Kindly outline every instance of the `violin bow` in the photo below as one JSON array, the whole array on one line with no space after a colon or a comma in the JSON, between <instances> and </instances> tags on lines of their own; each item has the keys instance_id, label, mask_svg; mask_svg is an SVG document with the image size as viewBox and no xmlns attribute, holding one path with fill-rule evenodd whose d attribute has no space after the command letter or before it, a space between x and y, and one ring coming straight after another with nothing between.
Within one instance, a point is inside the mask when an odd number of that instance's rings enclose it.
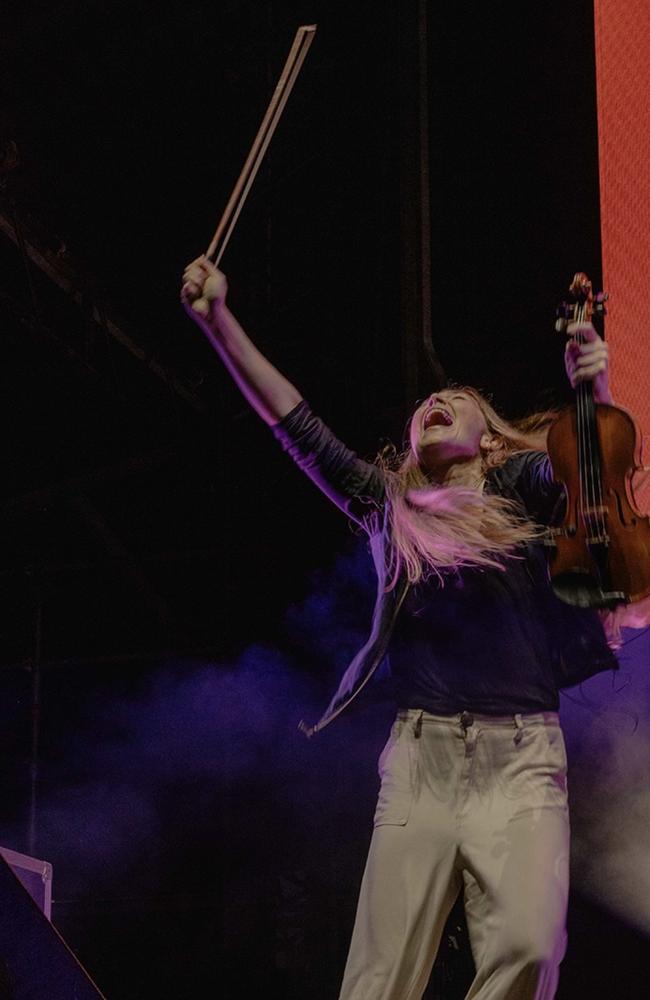
<instances>
[{"instance_id":1,"label":"violin bow","mask_svg":"<svg viewBox=\"0 0 650 1000\"><path fill-rule=\"evenodd\" d=\"M287 59L253 144L205 255L218 266L234 229L236 223L297 78L314 37L318 25L303 25L298 28Z\"/></svg>"}]
</instances>

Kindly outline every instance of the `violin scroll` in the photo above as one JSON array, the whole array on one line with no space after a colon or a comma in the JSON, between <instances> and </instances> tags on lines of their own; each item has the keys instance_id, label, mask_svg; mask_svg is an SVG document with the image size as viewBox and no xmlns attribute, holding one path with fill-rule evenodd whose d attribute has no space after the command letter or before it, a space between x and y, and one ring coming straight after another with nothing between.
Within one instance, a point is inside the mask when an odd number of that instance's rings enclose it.
<instances>
[{"instance_id":1,"label":"violin scroll","mask_svg":"<svg viewBox=\"0 0 650 1000\"><path fill-rule=\"evenodd\" d=\"M590 321L593 316L604 317L606 313L605 303L609 297L608 293L600 292L594 294L591 281L584 272L576 272L569 288L573 301L569 302L563 301L557 306L555 327L558 332L564 333L570 321Z\"/></svg>"}]
</instances>

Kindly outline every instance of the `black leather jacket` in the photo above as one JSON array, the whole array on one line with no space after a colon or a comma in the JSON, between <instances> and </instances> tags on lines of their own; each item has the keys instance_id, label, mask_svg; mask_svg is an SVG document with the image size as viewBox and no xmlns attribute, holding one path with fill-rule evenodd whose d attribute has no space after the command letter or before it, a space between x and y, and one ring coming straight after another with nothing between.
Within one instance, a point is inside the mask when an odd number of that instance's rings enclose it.
<instances>
[{"instance_id":1,"label":"black leather jacket","mask_svg":"<svg viewBox=\"0 0 650 1000\"><path fill-rule=\"evenodd\" d=\"M408 580L400 578L394 588L386 591L386 558L388 535L384 478L378 467L361 459L341 442L303 401L273 429L275 436L297 464L331 500L367 531L377 576L377 591L370 635L347 668L332 699L320 719L313 725L300 724L308 737L321 730L342 713L366 686L385 657L397 615L409 588ZM539 599L548 602L557 635L553 667L557 688L570 687L603 670L617 667L616 659L608 646L597 613L567 606L555 598L549 586L540 586ZM533 519L548 523L562 491L553 481L547 457L539 452L523 452L513 456L502 466L489 472L486 488L519 502ZM544 559L540 545L532 558Z\"/></svg>"}]
</instances>

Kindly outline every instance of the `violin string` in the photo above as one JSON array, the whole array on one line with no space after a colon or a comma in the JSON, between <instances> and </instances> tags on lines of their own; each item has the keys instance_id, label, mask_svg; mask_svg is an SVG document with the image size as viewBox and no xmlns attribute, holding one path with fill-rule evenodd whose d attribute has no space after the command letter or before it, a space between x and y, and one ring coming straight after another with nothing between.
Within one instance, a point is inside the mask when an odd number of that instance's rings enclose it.
<instances>
[{"instance_id":1,"label":"violin string","mask_svg":"<svg viewBox=\"0 0 650 1000\"><path fill-rule=\"evenodd\" d=\"M582 506L581 516L587 532L589 532L588 513L590 502L590 486L587 463L586 420L584 392L584 383L579 383L577 390L577 402L576 409L578 436L578 457L580 484L580 498ZM574 312L576 321L580 322L582 318L582 310L580 305L576 304ZM577 334L576 339L580 343L580 338Z\"/></svg>"},{"instance_id":2,"label":"violin string","mask_svg":"<svg viewBox=\"0 0 650 1000\"><path fill-rule=\"evenodd\" d=\"M591 383L585 383L585 398L588 415L587 430L589 445L589 464L592 483L592 508L591 513L592 537L601 537L600 526L601 515L600 508L600 481L598 455L595 439L595 416Z\"/></svg>"},{"instance_id":3,"label":"violin string","mask_svg":"<svg viewBox=\"0 0 650 1000\"><path fill-rule=\"evenodd\" d=\"M598 427L596 415L596 403L593 393L593 383L589 383L589 389L588 389L592 418L590 423L592 444L594 451L595 458L594 465L595 470L596 492L598 537L603 540L606 538L606 531L605 508L602 489L602 479L600 461L600 452L598 434Z\"/></svg>"},{"instance_id":4,"label":"violin string","mask_svg":"<svg viewBox=\"0 0 650 1000\"><path fill-rule=\"evenodd\" d=\"M582 481L584 469L587 488L581 488L583 500L586 504L586 510L583 510L583 518L590 536L602 538L605 536L605 525L602 498L602 485L600 481L595 419L595 410L592 392L586 383L580 383L578 390L578 427L579 447L582 453L579 461ZM575 307L578 321L585 321L587 312L587 303ZM578 343L585 343L584 338L580 333Z\"/></svg>"},{"instance_id":5,"label":"violin string","mask_svg":"<svg viewBox=\"0 0 650 1000\"><path fill-rule=\"evenodd\" d=\"M581 392L583 403L583 424L586 447L589 490L588 507L589 512L588 517L588 522L589 536L593 538L594 532L594 511L596 503L595 474L592 450L592 439L590 434L589 419L589 391L586 383L581 383ZM581 323L585 318L586 309L584 303L581 309ZM580 345L584 343L584 336L580 333L579 340Z\"/></svg>"},{"instance_id":6,"label":"violin string","mask_svg":"<svg viewBox=\"0 0 650 1000\"><path fill-rule=\"evenodd\" d=\"M598 450L595 438L595 412L592 385L585 383L585 400L588 413L587 430L589 446L589 465L592 484L592 510L591 515L592 537L602 537L601 487Z\"/></svg>"}]
</instances>

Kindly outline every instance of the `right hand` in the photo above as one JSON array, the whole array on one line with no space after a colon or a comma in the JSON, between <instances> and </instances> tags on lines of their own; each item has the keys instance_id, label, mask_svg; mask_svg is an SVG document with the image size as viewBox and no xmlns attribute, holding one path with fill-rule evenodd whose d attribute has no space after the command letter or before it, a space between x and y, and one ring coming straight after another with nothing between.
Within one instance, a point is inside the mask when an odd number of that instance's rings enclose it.
<instances>
[{"instance_id":1,"label":"right hand","mask_svg":"<svg viewBox=\"0 0 650 1000\"><path fill-rule=\"evenodd\" d=\"M216 313L225 303L228 288L226 276L205 256L201 256L189 264L184 271L181 292L181 300L188 314L197 321L209 322L216 319Z\"/></svg>"}]
</instances>

